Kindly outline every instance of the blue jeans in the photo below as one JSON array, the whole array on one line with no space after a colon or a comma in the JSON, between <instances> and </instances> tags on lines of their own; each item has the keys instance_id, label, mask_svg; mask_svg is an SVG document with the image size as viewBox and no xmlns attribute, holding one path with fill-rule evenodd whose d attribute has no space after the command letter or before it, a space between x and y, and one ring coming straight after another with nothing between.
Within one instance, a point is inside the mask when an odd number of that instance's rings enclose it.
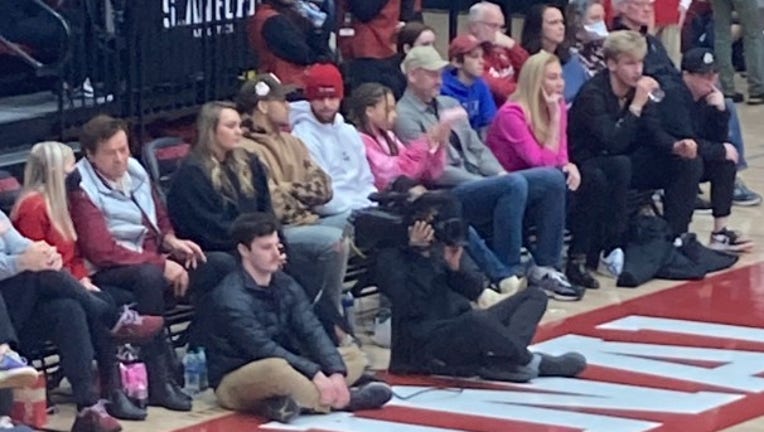
<instances>
[{"instance_id":1,"label":"blue jeans","mask_svg":"<svg viewBox=\"0 0 764 432\"><path fill-rule=\"evenodd\" d=\"M730 143L737 149L739 156L739 160L737 166L738 171L744 170L748 166L744 156L744 149L745 149L739 116L736 107L736 105L731 99L727 98L725 101L726 109L730 112L729 129L729 137Z\"/></svg>"},{"instance_id":2,"label":"blue jeans","mask_svg":"<svg viewBox=\"0 0 764 432\"><path fill-rule=\"evenodd\" d=\"M306 292L310 301L315 302L322 296L327 296L331 302L340 312L341 308L341 298L349 251L349 243L342 229L334 226L324 225L317 223L312 225L286 226L282 230L289 248L288 265L289 273L303 288Z\"/></svg>"},{"instance_id":3,"label":"blue jeans","mask_svg":"<svg viewBox=\"0 0 764 432\"><path fill-rule=\"evenodd\" d=\"M503 279L515 275L520 275L519 271L514 272L507 266L497 258L493 251L488 247L483 239L474 228L470 226L467 233L467 244L465 249L472 260L491 282L498 283Z\"/></svg>"},{"instance_id":4,"label":"blue jeans","mask_svg":"<svg viewBox=\"0 0 764 432\"><path fill-rule=\"evenodd\" d=\"M536 265L558 267L560 263L565 222L565 213L566 185L563 173L557 168L534 168L464 183L455 187L453 191L462 203L464 218L471 225L479 227L490 226L492 233L492 248L498 259L506 265L514 275L522 273L521 250L523 239L523 221L527 220L535 225L537 230L537 246L531 251Z\"/></svg>"}]
</instances>

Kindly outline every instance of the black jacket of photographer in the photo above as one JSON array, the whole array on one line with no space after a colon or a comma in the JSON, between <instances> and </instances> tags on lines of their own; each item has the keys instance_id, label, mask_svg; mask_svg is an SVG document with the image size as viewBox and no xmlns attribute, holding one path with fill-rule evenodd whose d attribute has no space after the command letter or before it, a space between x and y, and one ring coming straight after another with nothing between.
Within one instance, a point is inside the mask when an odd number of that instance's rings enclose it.
<instances>
[{"instance_id":1,"label":"black jacket of photographer","mask_svg":"<svg viewBox=\"0 0 764 432\"><path fill-rule=\"evenodd\" d=\"M483 290L483 279L479 274L463 271L451 271L437 251L433 251L433 257L427 257L407 247L383 249L378 255L374 272L379 288L392 302L393 314L393 335L390 371L410 371L425 368L429 359L421 358L420 349L435 331L471 309L470 301L476 299Z\"/></svg>"},{"instance_id":2,"label":"black jacket of photographer","mask_svg":"<svg viewBox=\"0 0 764 432\"><path fill-rule=\"evenodd\" d=\"M282 272L275 273L269 286L261 287L241 268L225 278L215 291L206 297L206 307L200 309L199 319L207 330L203 338L208 360L209 381L216 388L225 375L251 362L268 358L283 358L293 368L309 379L313 378L317 372L322 371L328 376L334 373L346 374L346 367L339 353L319 322L303 290L294 279Z\"/></svg>"}]
</instances>

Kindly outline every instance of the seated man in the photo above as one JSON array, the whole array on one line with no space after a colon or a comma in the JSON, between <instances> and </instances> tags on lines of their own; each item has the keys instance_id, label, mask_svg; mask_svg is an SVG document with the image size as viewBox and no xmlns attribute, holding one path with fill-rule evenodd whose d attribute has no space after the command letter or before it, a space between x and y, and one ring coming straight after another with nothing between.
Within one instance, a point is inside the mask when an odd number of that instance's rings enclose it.
<instances>
[{"instance_id":1,"label":"seated man","mask_svg":"<svg viewBox=\"0 0 764 432\"><path fill-rule=\"evenodd\" d=\"M676 139L664 131L660 123L655 102L651 102L651 92L660 87L654 78L642 75L644 58L648 48L644 37L638 32L628 30L612 32L605 42L603 52L609 68L597 74L583 86L569 113L568 132L572 158L578 165L592 159L616 155L628 155L632 169L631 187L640 190L665 189L664 215L675 237L686 232L692 216L697 188L703 169L702 159L697 156L697 143L690 139ZM613 218L627 218L626 197L613 207Z\"/></svg>"},{"instance_id":2,"label":"seated man","mask_svg":"<svg viewBox=\"0 0 764 432\"><path fill-rule=\"evenodd\" d=\"M528 274L528 283L542 286L554 299L572 301L579 300L583 292L580 288L574 287L558 269L561 259L565 221L566 182L562 171L556 168L535 168L507 173L464 118L452 123L447 152L447 162L442 174L434 180L435 186L452 188L462 205L464 219L476 229L491 233L492 238L491 247L498 259L518 278L526 274L521 259L524 219L534 222L537 228L537 240L532 252L535 264ZM453 114L452 109L461 105L451 97L440 95L443 69L447 64L432 46L422 46L411 49L402 64L408 81L407 89L397 105L397 116L395 122L395 133L405 143L411 143L432 127Z\"/></svg>"},{"instance_id":3,"label":"seated man","mask_svg":"<svg viewBox=\"0 0 764 432\"><path fill-rule=\"evenodd\" d=\"M689 139L696 142L698 155L703 161L703 181L709 181L711 185L711 204L714 223L709 246L714 249L731 252L739 252L748 250L753 247L753 243L740 237L739 233L728 229L727 225L731 211L736 172L736 166L739 156L734 146L727 141L730 112L727 108L722 92L715 85L718 80L717 67L713 51L703 48L693 48L684 54L681 64L684 85L676 91L668 94L662 103L658 105L658 110L662 117L671 119L663 122L663 128L676 139Z\"/></svg>"},{"instance_id":4,"label":"seated man","mask_svg":"<svg viewBox=\"0 0 764 432\"><path fill-rule=\"evenodd\" d=\"M368 197L371 193L378 191L374 185L374 178L365 155L364 145L357 130L345 121L339 110L344 94L344 83L339 70L331 64L318 64L308 69L305 79L305 92L307 100L292 103L290 117L294 135L305 144L313 160L331 178L333 193L331 200L315 209L324 219L324 224L344 227L352 210L368 207L372 204Z\"/></svg>"},{"instance_id":5,"label":"seated man","mask_svg":"<svg viewBox=\"0 0 764 432\"><path fill-rule=\"evenodd\" d=\"M532 340L539 322L546 310L547 299L542 290L532 286L484 310L471 309L470 302L483 290L478 276L462 269L460 261L463 250L455 238L434 241L433 228L425 217L415 221L410 228L406 246L385 248L378 255L374 272L380 291L391 299L393 314L393 335L390 370L399 373L427 373L470 376L476 374L485 379L519 382L526 382L539 376L576 376L586 368L586 359L579 353L567 353L557 356L528 352L528 346Z\"/></svg>"},{"instance_id":6,"label":"seated man","mask_svg":"<svg viewBox=\"0 0 764 432\"><path fill-rule=\"evenodd\" d=\"M287 422L295 418L301 410L328 412L332 409L350 411L379 408L392 397L392 391L385 383L373 382L351 388L361 376L366 363L360 350L355 344L337 349L319 323L301 287L280 269L287 258L282 249L277 231L279 227L274 216L264 213L248 213L239 217L232 227L232 235L241 256L241 267L224 279L208 298L209 303L200 316L209 332L205 335L210 381L222 407L248 413L256 412L272 420Z\"/></svg>"},{"instance_id":7,"label":"seated man","mask_svg":"<svg viewBox=\"0 0 764 432\"><path fill-rule=\"evenodd\" d=\"M468 32L485 45L485 52L484 77L490 88L497 106L503 105L509 95L513 93L516 87L517 77L522 66L528 57L528 53L518 43L503 32L505 25L505 17L498 5L485 1L476 2L469 10L468 25Z\"/></svg>"}]
</instances>

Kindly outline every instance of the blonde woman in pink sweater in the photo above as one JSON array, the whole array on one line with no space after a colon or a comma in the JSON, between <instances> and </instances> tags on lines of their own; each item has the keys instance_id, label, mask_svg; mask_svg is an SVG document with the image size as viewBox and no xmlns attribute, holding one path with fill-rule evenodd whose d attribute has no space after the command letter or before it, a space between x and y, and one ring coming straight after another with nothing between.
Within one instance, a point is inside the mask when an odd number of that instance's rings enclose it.
<instances>
[{"instance_id":1,"label":"blonde woman in pink sweater","mask_svg":"<svg viewBox=\"0 0 764 432\"><path fill-rule=\"evenodd\" d=\"M380 191L388 188L393 181L402 176L407 177L421 184L427 185L439 177L443 172L446 160L446 152L453 122L466 117L466 112L459 108L441 114L441 122L429 130L423 130L420 138L405 145L399 140L392 130L396 115L396 106L392 91L379 83L365 83L355 89L348 101L348 118L358 129L365 146L366 156L375 180L375 185ZM490 290L486 290L477 301L480 306L485 307L503 299L506 294L513 293L520 287L519 278L506 266L498 260L473 228L469 228L467 252L482 271L505 295L500 295Z\"/></svg>"},{"instance_id":2,"label":"blonde woman in pink sweater","mask_svg":"<svg viewBox=\"0 0 764 432\"><path fill-rule=\"evenodd\" d=\"M564 83L560 61L555 55L542 50L527 60L520 73L516 90L499 110L487 134L486 144L493 152L503 167L509 172L538 167L557 167L565 173L569 190L574 192L578 190L582 180L577 166L569 161L567 141L567 110L564 98ZM580 233L591 232L576 229L577 224L574 220L571 224L573 239L569 252L566 274L571 283L589 288L599 288L599 283L586 266L589 240L583 242ZM596 220L587 223L598 223Z\"/></svg>"}]
</instances>

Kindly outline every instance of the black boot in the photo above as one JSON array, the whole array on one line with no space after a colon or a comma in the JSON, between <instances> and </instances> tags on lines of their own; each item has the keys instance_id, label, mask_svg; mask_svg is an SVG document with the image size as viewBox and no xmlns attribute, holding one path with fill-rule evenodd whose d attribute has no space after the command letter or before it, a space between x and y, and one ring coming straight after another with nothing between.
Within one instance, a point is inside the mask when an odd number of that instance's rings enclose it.
<instances>
[{"instance_id":1,"label":"black boot","mask_svg":"<svg viewBox=\"0 0 764 432\"><path fill-rule=\"evenodd\" d=\"M175 383L172 377L169 367L168 354L162 345L166 342L161 338L154 341L146 347L146 363L148 375L149 387L149 405L163 407L170 410L179 411L189 411L193 408L191 398L184 394Z\"/></svg>"},{"instance_id":2,"label":"black boot","mask_svg":"<svg viewBox=\"0 0 764 432\"><path fill-rule=\"evenodd\" d=\"M135 421L144 420L147 416L147 411L135 405L127 396L121 386L121 378L118 363L115 362L112 366L107 367L108 370L101 370L102 397L108 401L105 407L109 415L118 419Z\"/></svg>"},{"instance_id":3,"label":"black boot","mask_svg":"<svg viewBox=\"0 0 764 432\"><path fill-rule=\"evenodd\" d=\"M591 289L598 289L600 286L597 280L589 271L586 267L586 262L587 260L585 255L574 255L569 258L566 267L565 274L569 281L574 285L582 286Z\"/></svg>"}]
</instances>

